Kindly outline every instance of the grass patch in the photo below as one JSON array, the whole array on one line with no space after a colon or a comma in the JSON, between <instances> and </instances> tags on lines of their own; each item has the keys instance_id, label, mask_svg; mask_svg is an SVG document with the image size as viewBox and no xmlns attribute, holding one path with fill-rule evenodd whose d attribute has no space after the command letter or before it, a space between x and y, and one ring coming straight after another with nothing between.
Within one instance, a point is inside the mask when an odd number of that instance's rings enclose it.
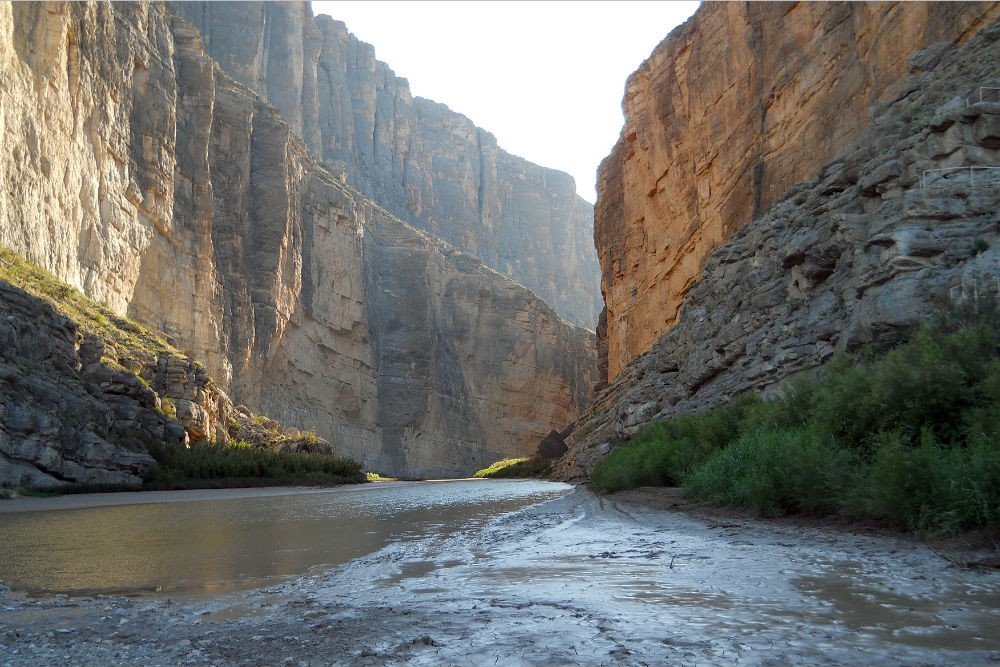
<instances>
[{"instance_id":1,"label":"grass patch","mask_svg":"<svg viewBox=\"0 0 1000 667\"><path fill-rule=\"evenodd\" d=\"M648 426L597 465L591 479L594 490L605 492L645 485L683 485L691 497L715 504L751 507L768 516L791 513L831 514L876 520L899 528L945 534L1000 527L1000 327L994 317L981 323L919 327L907 343L880 354L841 355L817 373L789 383L782 394L769 402L745 396L724 407Z\"/></svg>"},{"instance_id":2,"label":"grass patch","mask_svg":"<svg viewBox=\"0 0 1000 667\"><path fill-rule=\"evenodd\" d=\"M478 478L546 478L551 474L553 462L545 459L524 457L525 458L511 458L498 461L485 468L474 473L473 477Z\"/></svg>"},{"instance_id":3,"label":"grass patch","mask_svg":"<svg viewBox=\"0 0 1000 667\"><path fill-rule=\"evenodd\" d=\"M366 472L365 475L368 482L382 482L399 481L397 477L384 476L379 473L371 472Z\"/></svg>"},{"instance_id":4,"label":"grass patch","mask_svg":"<svg viewBox=\"0 0 1000 667\"><path fill-rule=\"evenodd\" d=\"M151 452L156 460L144 475L144 489L166 489L243 486L288 485L333 485L349 483L361 483L367 481L359 463L349 459L325 453L302 453L282 452L252 447L247 443L237 441L230 445L214 445L202 442L195 443L189 448L177 446L165 447Z\"/></svg>"},{"instance_id":5,"label":"grass patch","mask_svg":"<svg viewBox=\"0 0 1000 667\"><path fill-rule=\"evenodd\" d=\"M76 323L83 331L97 336L103 340L113 342L118 349L124 370L142 366L136 359L129 359L130 355L140 358L169 351L180 356L159 334L126 318L120 317L103 305L91 300L74 287L60 281L56 277L9 249L0 248L0 279L13 285L36 297L45 300L63 315Z\"/></svg>"}]
</instances>

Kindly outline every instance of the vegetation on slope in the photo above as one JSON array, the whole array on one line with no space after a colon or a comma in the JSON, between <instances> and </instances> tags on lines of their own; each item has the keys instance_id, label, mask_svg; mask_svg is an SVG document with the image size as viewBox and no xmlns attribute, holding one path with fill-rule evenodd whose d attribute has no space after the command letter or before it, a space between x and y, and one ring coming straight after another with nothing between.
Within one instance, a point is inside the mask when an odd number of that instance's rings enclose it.
<instances>
[{"instance_id":1,"label":"vegetation on slope","mask_svg":"<svg viewBox=\"0 0 1000 667\"><path fill-rule=\"evenodd\" d=\"M592 476L593 489L604 492L646 485L683 485L690 496L715 504L752 507L769 516L799 512L873 519L901 528L946 533L1000 526L1000 330L996 316L968 325L920 327L908 342L883 354L841 355L817 373L790 383L779 397L766 402L747 394L732 403L704 413L651 424L599 463Z\"/></svg>"},{"instance_id":2,"label":"vegetation on slope","mask_svg":"<svg viewBox=\"0 0 1000 667\"><path fill-rule=\"evenodd\" d=\"M9 283L42 300L47 302L68 319L72 321L84 332L114 343L121 355L139 357L169 351L179 356L184 356L164 340L161 335L126 318L118 316L105 306L89 299L74 287L62 282L51 274L9 249L0 247L0 280Z\"/></svg>"},{"instance_id":3,"label":"vegetation on slope","mask_svg":"<svg viewBox=\"0 0 1000 667\"><path fill-rule=\"evenodd\" d=\"M530 457L504 459L496 462L485 468L474 473L473 477L478 478L546 478L551 474L553 462L539 457Z\"/></svg>"}]
</instances>

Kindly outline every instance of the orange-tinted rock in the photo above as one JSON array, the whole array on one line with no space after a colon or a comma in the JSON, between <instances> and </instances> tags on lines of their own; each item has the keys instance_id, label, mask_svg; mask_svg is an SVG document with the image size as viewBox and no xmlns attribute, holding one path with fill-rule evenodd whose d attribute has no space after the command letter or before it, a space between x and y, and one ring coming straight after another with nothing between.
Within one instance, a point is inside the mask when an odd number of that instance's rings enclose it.
<instances>
[{"instance_id":1,"label":"orange-tinted rock","mask_svg":"<svg viewBox=\"0 0 1000 667\"><path fill-rule=\"evenodd\" d=\"M685 293L699 280L707 254L776 201L790 186L815 174L818 168L857 141L866 130L873 104L890 101L901 92L892 85L909 70L933 65L907 59L914 51L939 42L962 42L1000 14L998 3L725 3L704 3L692 19L672 33L628 81L623 103L626 120L620 139L600 169L595 217L595 237L601 265L607 324L600 345L609 378L614 379L631 359L644 352L676 321Z\"/></svg>"}]
</instances>

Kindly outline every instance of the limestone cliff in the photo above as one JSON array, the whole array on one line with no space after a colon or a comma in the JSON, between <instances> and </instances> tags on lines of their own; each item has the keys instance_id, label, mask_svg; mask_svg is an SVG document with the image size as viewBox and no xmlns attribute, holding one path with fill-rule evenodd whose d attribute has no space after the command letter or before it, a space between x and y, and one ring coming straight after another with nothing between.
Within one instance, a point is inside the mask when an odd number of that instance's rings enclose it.
<instances>
[{"instance_id":1,"label":"limestone cliff","mask_svg":"<svg viewBox=\"0 0 1000 667\"><path fill-rule=\"evenodd\" d=\"M0 3L0 241L106 305L168 334L189 355L204 359L210 373L233 400L331 440L339 451L398 474L465 474L496 456L524 453L554 426L567 422L585 405L594 357L592 337L562 320L530 292L398 220L324 168L282 114L265 99L228 76L204 50L198 29L160 4L126 3ZM428 392L426 402L409 395L410 408L396 413L394 388L410 383ZM409 341L394 324L409 326L423 317L434 340ZM401 350L418 350L429 362L400 363ZM460 416L469 418L454 438L449 431ZM387 280L398 282L400 298L389 297ZM485 331L490 326L492 338L455 339Z\"/></svg>"},{"instance_id":2,"label":"limestone cliff","mask_svg":"<svg viewBox=\"0 0 1000 667\"><path fill-rule=\"evenodd\" d=\"M818 168L861 138L871 120L870 106L896 98L900 89L893 84L908 71L908 54L933 44L925 60L930 64L950 42L962 42L1000 14L998 3L705 2L688 22L674 31L628 80L623 103L626 120L620 139L599 170L595 228L606 311L599 327L602 375L613 380L635 356L645 352L677 319L685 294L700 279L708 253L770 207L788 188L814 174Z\"/></svg>"},{"instance_id":3,"label":"limestone cliff","mask_svg":"<svg viewBox=\"0 0 1000 667\"><path fill-rule=\"evenodd\" d=\"M494 136L441 104L411 96L408 83L376 58L373 47L356 39L343 23L322 15L314 18L307 3L182 2L173 7L201 30L208 51L232 77L266 97L277 107L313 153L332 171L346 173L347 182L395 215L439 237L536 292L567 319L592 329L596 325L599 306L599 270L592 237L593 207L576 195L575 182L567 174L535 165L500 149Z\"/></svg>"},{"instance_id":4,"label":"limestone cliff","mask_svg":"<svg viewBox=\"0 0 1000 667\"><path fill-rule=\"evenodd\" d=\"M750 224L736 229L729 240L708 255L699 281L687 291L677 323L645 353L626 365L580 421L558 474L567 479L585 479L594 465L610 448L652 420L705 409L749 390L767 393L786 377L826 362L837 350L853 350L870 343L882 347L901 337L913 322L961 302L976 303L1000 292L1000 100L995 89L981 89L995 80L994 64L1000 60L1000 23L992 23L959 45L934 45L909 55L911 73L898 82L891 97L875 110L861 140L821 166L811 179L795 185Z\"/></svg>"}]
</instances>

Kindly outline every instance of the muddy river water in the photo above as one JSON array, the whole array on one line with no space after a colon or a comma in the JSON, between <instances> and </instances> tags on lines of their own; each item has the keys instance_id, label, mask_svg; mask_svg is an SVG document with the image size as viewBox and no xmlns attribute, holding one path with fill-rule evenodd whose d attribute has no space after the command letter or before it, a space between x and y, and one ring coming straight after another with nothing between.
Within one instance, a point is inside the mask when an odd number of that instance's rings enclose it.
<instances>
[{"instance_id":1,"label":"muddy river water","mask_svg":"<svg viewBox=\"0 0 1000 667\"><path fill-rule=\"evenodd\" d=\"M381 484L330 491L211 492L119 498L110 506L70 509L73 499L0 502L0 577L7 588L0 599L0 665L685 665L1000 665L1000 573L960 570L916 542L733 519L710 520L597 497L583 489L531 481L459 481L429 484Z\"/></svg>"}]
</instances>

